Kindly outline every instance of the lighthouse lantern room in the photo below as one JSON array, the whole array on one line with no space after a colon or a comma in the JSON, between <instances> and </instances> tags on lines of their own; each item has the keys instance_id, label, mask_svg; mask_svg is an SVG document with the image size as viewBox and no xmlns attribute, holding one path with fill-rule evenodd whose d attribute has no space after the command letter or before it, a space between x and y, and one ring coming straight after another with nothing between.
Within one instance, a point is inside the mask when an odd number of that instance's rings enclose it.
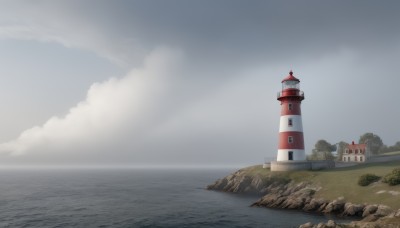
<instances>
[{"instance_id":1,"label":"lighthouse lantern room","mask_svg":"<svg viewBox=\"0 0 400 228\"><path fill-rule=\"evenodd\" d=\"M300 91L300 80L293 76L293 72L290 71L289 75L282 80L282 90L278 94L277 98L281 103L281 111L279 133L279 139L277 159L278 162L285 161L304 161L306 160L304 144L304 140L302 123L301 112L301 103L304 99L304 95L303 91Z\"/></svg>"}]
</instances>

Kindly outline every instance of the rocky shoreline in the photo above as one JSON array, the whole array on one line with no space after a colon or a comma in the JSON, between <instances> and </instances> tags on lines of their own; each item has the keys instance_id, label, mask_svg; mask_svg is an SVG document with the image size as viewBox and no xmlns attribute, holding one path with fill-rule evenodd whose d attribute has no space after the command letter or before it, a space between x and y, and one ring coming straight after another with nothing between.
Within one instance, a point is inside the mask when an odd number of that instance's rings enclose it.
<instances>
[{"instance_id":1,"label":"rocky shoreline","mask_svg":"<svg viewBox=\"0 0 400 228\"><path fill-rule=\"evenodd\" d=\"M208 186L207 189L212 190L235 193L260 195L262 197L258 201L252 204L252 206L259 207L275 208L297 210L301 210L307 212L327 214L332 214L345 217L350 217L361 221L355 221L349 224L337 224L333 221L323 224L304 224L299 227L311 227L400 227L400 210L393 210L389 207L385 205L377 204L370 205L366 204L354 204L341 197L334 200L328 200L321 198L316 198L315 194L320 188L308 182L303 182L297 183L291 180L281 176L271 175L267 176L257 175L249 175L244 168L224 178L218 180L213 184Z\"/></svg>"}]
</instances>

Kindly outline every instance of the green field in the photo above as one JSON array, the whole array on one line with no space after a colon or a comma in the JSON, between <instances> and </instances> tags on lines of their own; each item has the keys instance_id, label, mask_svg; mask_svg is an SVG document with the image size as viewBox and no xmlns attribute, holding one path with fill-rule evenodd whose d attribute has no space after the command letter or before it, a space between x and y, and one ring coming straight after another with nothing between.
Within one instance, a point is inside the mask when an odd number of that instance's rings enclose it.
<instances>
[{"instance_id":1,"label":"green field","mask_svg":"<svg viewBox=\"0 0 400 228\"><path fill-rule=\"evenodd\" d=\"M390 156L391 155L400 155L400 151L396 151L395 152L391 152L380 154L382 155L386 155L384 156L388 155Z\"/></svg>"},{"instance_id":2,"label":"green field","mask_svg":"<svg viewBox=\"0 0 400 228\"><path fill-rule=\"evenodd\" d=\"M296 182L309 181L316 187L321 187L314 196L318 198L321 197L329 200L333 200L339 197L344 197L346 201L354 203L384 204L396 209L400 209L400 185L394 186L390 186L379 181L368 186L364 187L357 185L358 179L361 175L369 173L374 174L379 176L383 176L389 173L395 168L400 168L400 161L396 161L392 162L382 163L364 164L350 167L319 171L303 171L281 172L271 172L267 169L263 169L262 166L254 166L243 169L247 174L252 176L257 174L265 176L277 176L291 179Z\"/></svg>"}]
</instances>

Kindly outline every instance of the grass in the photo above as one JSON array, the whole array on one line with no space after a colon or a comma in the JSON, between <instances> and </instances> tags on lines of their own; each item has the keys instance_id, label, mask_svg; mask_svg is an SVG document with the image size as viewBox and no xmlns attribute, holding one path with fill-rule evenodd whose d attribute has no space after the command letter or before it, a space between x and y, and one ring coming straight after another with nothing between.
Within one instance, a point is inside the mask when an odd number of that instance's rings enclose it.
<instances>
[{"instance_id":1,"label":"grass","mask_svg":"<svg viewBox=\"0 0 400 228\"><path fill-rule=\"evenodd\" d=\"M400 192L400 185L394 186L390 186L380 181L364 187L358 185L358 180L361 175L369 173L374 174L379 176L383 176L389 173L395 168L400 168L400 161L392 161L394 162L364 164L351 167L332 169L333 170L311 171L272 172L267 169L263 169L262 166L254 166L242 169L246 174L251 176L258 175L273 176L277 177L288 178L296 182L308 181L321 188L316 194L315 196L324 198L329 200L333 200L343 196L347 201L354 203L383 204L387 205L395 209L400 209L400 195L393 195L389 193L389 191ZM376 193L381 191L387 191L381 194Z\"/></svg>"},{"instance_id":2,"label":"grass","mask_svg":"<svg viewBox=\"0 0 400 228\"><path fill-rule=\"evenodd\" d=\"M387 192L391 191L400 192L400 185L396 186L390 186L379 181L368 186L358 186L358 179L362 174L371 173L379 176L383 176L391 172L395 168L400 166L400 161L395 162L368 164L338 169L314 172L316 175L312 178L312 182L323 188L317 192L316 196L332 200L341 196L345 197L346 200L355 203L382 204L388 205L394 209L400 208L400 195L395 196ZM385 193L379 194L376 193L382 191L386 191Z\"/></svg>"},{"instance_id":3,"label":"grass","mask_svg":"<svg viewBox=\"0 0 400 228\"><path fill-rule=\"evenodd\" d=\"M391 152L380 154L383 155L387 156L394 155L400 155L400 151L394 151L396 152Z\"/></svg>"}]
</instances>

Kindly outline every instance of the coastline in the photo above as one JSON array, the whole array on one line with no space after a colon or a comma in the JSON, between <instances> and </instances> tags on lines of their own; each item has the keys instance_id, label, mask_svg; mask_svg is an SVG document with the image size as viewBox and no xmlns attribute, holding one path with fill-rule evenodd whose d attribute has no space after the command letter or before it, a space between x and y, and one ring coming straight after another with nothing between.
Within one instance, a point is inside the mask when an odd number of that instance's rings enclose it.
<instances>
[{"instance_id":1,"label":"coastline","mask_svg":"<svg viewBox=\"0 0 400 228\"><path fill-rule=\"evenodd\" d=\"M287 175L287 172L279 172L275 173L269 172L265 173L257 166L252 166L237 171L225 177L206 187L210 190L242 194L252 194L262 197L251 205L254 207L260 207L275 208L293 210L299 210L311 213L328 214L354 219L354 221L348 224L337 224L333 221L330 221L326 224L305 224L299 226L301 227L378 227L400 227L400 208L392 208L386 205L379 203L351 203L352 199L341 196L332 199L328 199L321 197L317 194L323 188L317 183L313 182L313 179L304 180L301 178L296 178L296 175Z\"/></svg>"}]
</instances>

